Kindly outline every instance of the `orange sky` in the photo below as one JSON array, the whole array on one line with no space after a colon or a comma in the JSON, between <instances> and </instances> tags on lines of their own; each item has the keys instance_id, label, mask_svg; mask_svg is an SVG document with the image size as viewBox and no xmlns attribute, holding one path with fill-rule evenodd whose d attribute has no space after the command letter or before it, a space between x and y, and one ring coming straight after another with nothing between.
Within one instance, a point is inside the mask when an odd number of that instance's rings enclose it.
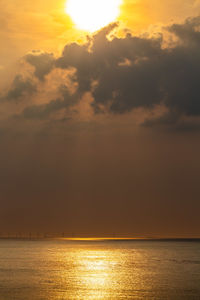
<instances>
[{"instance_id":1,"label":"orange sky","mask_svg":"<svg viewBox=\"0 0 200 300\"><path fill-rule=\"evenodd\" d=\"M87 38L87 33L76 29L70 17L65 13L66 2L62 0L37 0L33 1L21 0L1 0L0 5L0 161L1 168L0 181L1 198L0 223L1 230L38 230L62 232L109 236L116 232L120 235L141 236L178 236L199 235L199 199L200 191L199 184L200 152L199 133L200 124L199 85L199 70L200 16L200 4L200 0L124 0L119 18L122 30L133 33L108 39L107 35L115 29L110 26ZM163 47L160 31L168 33L171 44ZM155 36L147 35L147 32L155 33Z\"/></svg>"},{"instance_id":2,"label":"orange sky","mask_svg":"<svg viewBox=\"0 0 200 300\"><path fill-rule=\"evenodd\" d=\"M55 52L60 51L66 43L75 40L79 40L83 39L83 33L74 29L72 22L65 12L66 1L61 0L55 1L53 0L45 1L36 0L32 2L24 0L2 0L0 4L1 15L0 20L0 38L1 42L0 55L0 73L7 66L12 64L27 52L34 49L41 49ZM197 15L199 10L198 0L165 0L161 1L157 0L124 0L121 9L121 14L119 18L127 27L137 32L139 30L147 30L149 26L159 24L165 24L170 22L182 20L187 17Z\"/></svg>"}]
</instances>

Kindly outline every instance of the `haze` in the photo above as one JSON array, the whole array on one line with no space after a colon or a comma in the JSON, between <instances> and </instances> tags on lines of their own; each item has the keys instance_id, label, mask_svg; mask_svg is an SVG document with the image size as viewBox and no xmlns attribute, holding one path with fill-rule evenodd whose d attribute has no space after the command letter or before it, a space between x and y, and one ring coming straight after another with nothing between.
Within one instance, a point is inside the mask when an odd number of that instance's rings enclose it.
<instances>
[{"instance_id":1,"label":"haze","mask_svg":"<svg viewBox=\"0 0 200 300\"><path fill-rule=\"evenodd\" d=\"M199 157L200 149L200 90L199 86L200 70L200 2L189 0L151 0L124 0L118 21L92 34L77 29L65 11L66 1L47 1L3 0L0 4L0 38L1 42L0 55L0 193L1 204L0 215L0 231L4 233L31 232L52 233L65 232L67 236L111 236L150 237L200 237L199 202L200 190L199 179L200 161Z\"/></svg>"}]
</instances>

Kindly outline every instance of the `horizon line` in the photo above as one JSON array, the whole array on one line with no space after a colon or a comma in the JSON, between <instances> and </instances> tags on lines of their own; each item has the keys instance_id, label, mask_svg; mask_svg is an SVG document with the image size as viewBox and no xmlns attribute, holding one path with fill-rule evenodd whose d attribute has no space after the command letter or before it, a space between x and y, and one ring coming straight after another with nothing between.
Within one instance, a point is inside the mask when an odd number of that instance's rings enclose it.
<instances>
[{"instance_id":1,"label":"horizon line","mask_svg":"<svg viewBox=\"0 0 200 300\"><path fill-rule=\"evenodd\" d=\"M185 237L181 236L177 237L150 237L70 237L50 236L37 236L31 235L33 236L26 235L28 236L0 236L0 240L6 240L4 239L11 240L52 240L71 241L174 241L172 240L177 241L191 240L195 241L196 240L200 240L200 236L198 237Z\"/></svg>"}]
</instances>

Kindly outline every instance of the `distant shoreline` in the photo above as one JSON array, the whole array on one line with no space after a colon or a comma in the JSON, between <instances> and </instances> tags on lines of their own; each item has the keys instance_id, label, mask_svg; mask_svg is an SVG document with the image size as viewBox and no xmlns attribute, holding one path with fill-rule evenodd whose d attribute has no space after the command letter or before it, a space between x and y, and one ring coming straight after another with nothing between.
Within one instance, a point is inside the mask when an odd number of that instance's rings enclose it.
<instances>
[{"instance_id":1,"label":"distant shoreline","mask_svg":"<svg viewBox=\"0 0 200 300\"><path fill-rule=\"evenodd\" d=\"M140 238L111 238L104 237L98 238L84 238L80 237L75 238L65 237L36 237L32 236L34 237L0 237L0 241L5 240L27 241L49 241L51 240L75 242L135 242L139 241L150 242L196 242L200 242L200 238L146 238L148 237Z\"/></svg>"}]
</instances>

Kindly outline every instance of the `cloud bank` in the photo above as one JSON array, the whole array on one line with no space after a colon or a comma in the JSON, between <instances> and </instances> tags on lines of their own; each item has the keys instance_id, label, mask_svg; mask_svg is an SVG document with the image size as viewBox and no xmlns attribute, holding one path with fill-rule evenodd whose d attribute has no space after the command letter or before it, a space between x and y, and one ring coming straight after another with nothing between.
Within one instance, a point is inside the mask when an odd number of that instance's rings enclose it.
<instances>
[{"instance_id":1,"label":"cloud bank","mask_svg":"<svg viewBox=\"0 0 200 300\"><path fill-rule=\"evenodd\" d=\"M200 17L187 19L183 24L174 24L163 30L168 33L168 40L166 44L164 32L152 37L150 35L134 36L129 33L122 37L116 37L113 31L117 28L118 24L112 24L90 37L85 44L78 44L74 43L66 45L60 57L56 57L50 53L35 51L26 55L23 60L33 67L32 77L33 82L28 78L23 79L20 75L17 75L3 100L17 100L30 94L37 94L38 86L44 85L47 77L51 78L51 74L56 70L65 71L73 70L73 74L66 75L66 80L78 87L70 93L70 86L65 85L65 80L57 88L58 98L49 98L43 103L28 103L23 107L19 116L26 119L48 119L49 116L64 110L67 116L68 109L74 107L75 112L77 108L77 103L82 101L84 95L89 94L91 99L90 103L94 116L101 113L120 115L129 113L137 109L152 113L143 120L142 124L148 126L155 126L164 125L177 127L180 122L186 127L195 128L199 127L200 105L200 87L199 83L200 73ZM157 110L160 114L154 114ZM57 80L59 81L59 74Z\"/></svg>"}]
</instances>

